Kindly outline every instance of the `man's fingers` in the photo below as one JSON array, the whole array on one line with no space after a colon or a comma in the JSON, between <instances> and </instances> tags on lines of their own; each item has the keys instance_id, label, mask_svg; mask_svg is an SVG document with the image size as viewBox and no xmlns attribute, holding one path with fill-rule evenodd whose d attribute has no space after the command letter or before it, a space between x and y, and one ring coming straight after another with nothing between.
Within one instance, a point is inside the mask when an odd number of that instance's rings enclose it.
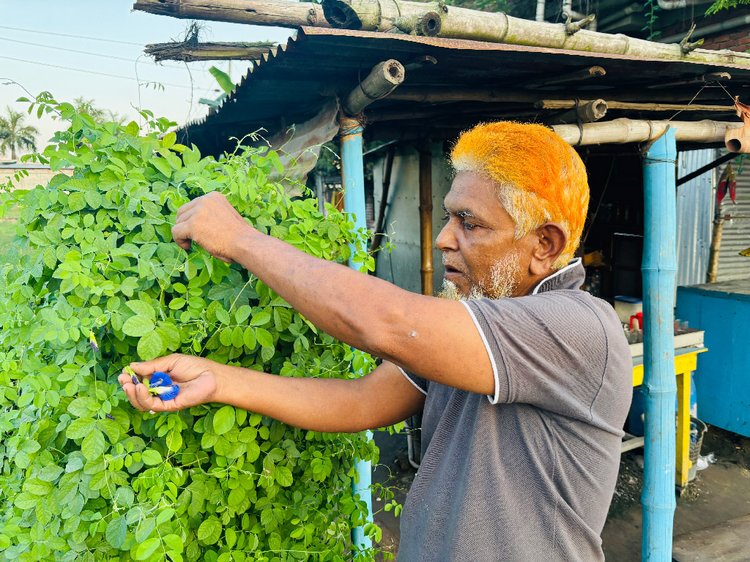
<instances>
[{"instance_id":1,"label":"man's fingers","mask_svg":"<svg viewBox=\"0 0 750 562\"><path fill-rule=\"evenodd\" d=\"M138 385L134 387L134 395L138 405L138 409L145 411L166 411L165 402L156 397L151 395L146 388L145 385Z\"/></svg>"},{"instance_id":2,"label":"man's fingers","mask_svg":"<svg viewBox=\"0 0 750 562\"><path fill-rule=\"evenodd\" d=\"M181 247L186 250L190 250L192 241L190 234L190 229L186 224L182 223L176 223L172 228L172 235L175 242Z\"/></svg>"},{"instance_id":3,"label":"man's fingers","mask_svg":"<svg viewBox=\"0 0 750 562\"><path fill-rule=\"evenodd\" d=\"M131 383L133 382L129 382L122 384L122 388L125 393L128 400L133 407L139 410L143 410L143 409L137 399L135 391L136 386Z\"/></svg>"},{"instance_id":4,"label":"man's fingers","mask_svg":"<svg viewBox=\"0 0 750 562\"><path fill-rule=\"evenodd\" d=\"M178 218L186 212L193 208L197 203L197 201L201 198L197 198L181 206L177 211L176 215Z\"/></svg>"},{"instance_id":5,"label":"man's fingers","mask_svg":"<svg viewBox=\"0 0 750 562\"><path fill-rule=\"evenodd\" d=\"M148 376L155 372L160 371L170 373L174 368L176 363L180 356L179 354L172 354L148 361L131 363L130 367L135 373L141 377Z\"/></svg>"}]
</instances>

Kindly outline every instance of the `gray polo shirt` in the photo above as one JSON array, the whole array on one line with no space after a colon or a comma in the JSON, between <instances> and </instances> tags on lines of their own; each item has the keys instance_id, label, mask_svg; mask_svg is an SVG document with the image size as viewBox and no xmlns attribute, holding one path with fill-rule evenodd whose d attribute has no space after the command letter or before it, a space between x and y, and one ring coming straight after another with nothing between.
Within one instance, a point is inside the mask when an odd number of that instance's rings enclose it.
<instances>
[{"instance_id":1,"label":"gray polo shirt","mask_svg":"<svg viewBox=\"0 0 750 562\"><path fill-rule=\"evenodd\" d=\"M493 367L496 388L492 396L479 395L405 374L426 396L422 422L422 462L401 513L400 562L427 561L516 561L603 560L600 535L614 490L619 463L622 428L632 398L631 355L620 323L610 304L579 290L585 274L579 259L542 281L529 296L496 300L483 299L464 303L483 339Z\"/></svg>"}]
</instances>

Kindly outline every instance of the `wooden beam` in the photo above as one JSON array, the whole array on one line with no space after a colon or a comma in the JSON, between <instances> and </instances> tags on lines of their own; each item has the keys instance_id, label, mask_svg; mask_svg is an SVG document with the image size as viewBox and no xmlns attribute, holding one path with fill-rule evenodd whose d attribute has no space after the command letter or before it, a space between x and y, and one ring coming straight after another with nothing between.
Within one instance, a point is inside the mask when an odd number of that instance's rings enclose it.
<instances>
[{"instance_id":1,"label":"wooden beam","mask_svg":"<svg viewBox=\"0 0 750 562\"><path fill-rule=\"evenodd\" d=\"M330 27L324 16L321 5L314 2L298 2L282 0L136 0L132 9L154 14L186 19L195 19L259 25L287 27L313 26L320 27Z\"/></svg>"},{"instance_id":2,"label":"wooden beam","mask_svg":"<svg viewBox=\"0 0 750 562\"><path fill-rule=\"evenodd\" d=\"M220 42L210 42L202 43L187 41L151 44L145 45L144 53L151 56L158 62L169 60L188 62L214 60L257 60L278 44L271 42L253 42L249 43L239 42L234 43Z\"/></svg>"},{"instance_id":3,"label":"wooden beam","mask_svg":"<svg viewBox=\"0 0 750 562\"><path fill-rule=\"evenodd\" d=\"M568 84L573 82L577 84L582 81L600 77L606 75L606 70L600 66L592 66L587 68L561 75L550 77L546 79L542 79L526 82L522 85L527 88L549 87L564 84Z\"/></svg>"},{"instance_id":4,"label":"wooden beam","mask_svg":"<svg viewBox=\"0 0 750 562\"><path fill-rule=\"evenodd\" d=\"M472 88L448 88L414 87L404 86L391 94L389 99L427 103L466 102L536 102L540 97L539 93L514 90L499 90Z\"/></svg>"}]
</instances>

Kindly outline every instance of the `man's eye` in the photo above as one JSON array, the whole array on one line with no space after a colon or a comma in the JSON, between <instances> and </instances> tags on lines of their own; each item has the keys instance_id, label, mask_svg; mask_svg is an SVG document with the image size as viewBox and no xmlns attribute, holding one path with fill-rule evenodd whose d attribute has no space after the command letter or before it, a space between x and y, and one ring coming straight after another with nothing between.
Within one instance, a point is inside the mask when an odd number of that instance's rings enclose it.
<instances>
[{"instance_id":1,"label":"man's eye","mask_svg":"<svg viewBox=\"0 0 750 562\"><path fill-rule=\"evenodd\" d=\"M468 222L464 221L462 225L465 230L469 230L470 231L474 229L478 225Z\"/></svg>"},{"instance_id":2,"label":"man's eye","mask_svg":"<svg viewBox=\"0 0 750 562\"><path fill-rule=\"evenodd\" d=\"M448 221L450 218L450 214L446 212L442 217L443 222L444 221Z\"/></svg>"}]
</instances>

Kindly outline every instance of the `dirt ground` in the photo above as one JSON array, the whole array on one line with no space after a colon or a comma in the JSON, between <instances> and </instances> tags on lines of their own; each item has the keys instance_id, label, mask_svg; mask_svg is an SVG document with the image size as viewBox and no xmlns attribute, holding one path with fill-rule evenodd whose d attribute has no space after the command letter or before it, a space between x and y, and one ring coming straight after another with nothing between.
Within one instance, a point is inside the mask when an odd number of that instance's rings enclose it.
<instances>
[{"instance_id":1,"label":"dirt ground","mask_svg":"<svg viewBox=\"0 0 750 562\"><path fill-rule=\"evenodd\" d=\"M750 514L750 439L711 426L704 437L702 455L714 454L717 461L705 470L698 472L696 477L677 499L674 527L674 535L678 539L698 530L706 529ZM623 454L616 490L602 537L604 551L607 562L635 562L641 559L641 512L640 497L643 481L643 465L642 448ZM406 435L391 436L377 432L375 439L381 449L380 465L374 470L373 481L388 487L402 503L415 474L407 459ZM380 546L384 553L397 553L399 537L398 519L381 509L388 499L375 493L373 500L376 521L383 530L383 539ZM750 559L750 546L746 557L720 558L726 562L737 562Z\"/></svg>"}]
</instances>

